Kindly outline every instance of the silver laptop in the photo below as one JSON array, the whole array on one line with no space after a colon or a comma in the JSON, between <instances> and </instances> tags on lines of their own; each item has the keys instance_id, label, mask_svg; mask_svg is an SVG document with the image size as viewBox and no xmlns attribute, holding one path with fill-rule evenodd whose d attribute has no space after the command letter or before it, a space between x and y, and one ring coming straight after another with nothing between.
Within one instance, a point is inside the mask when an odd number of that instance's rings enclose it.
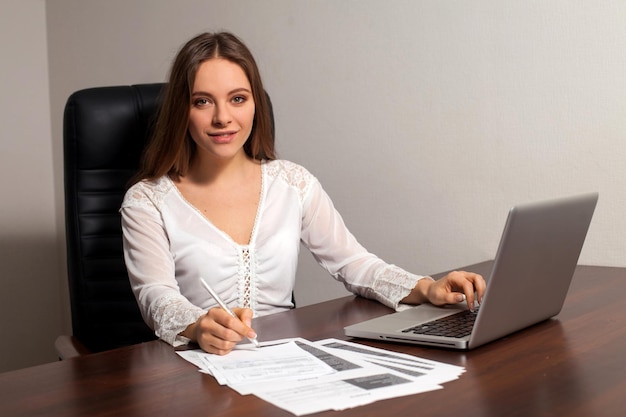
<instances>
[{"instance_id":1,"label":"silver laptop","mask_svg":"<svg viewBox=\"0 0 626 417\"><path fill-rule=\"evenodd\" d=\"M516 206L510 210L490 275L486 276L487 288L480 307L471 313L464 302L455 306L437 307L427 304L345 327L345 335L355 337L460 349L472 349L557 315L561 311L594 212L598 197L597 192L547 201ZM449 320L469 322L471 329L460 333L450 330Z\"/></svg>"}]
</instances>

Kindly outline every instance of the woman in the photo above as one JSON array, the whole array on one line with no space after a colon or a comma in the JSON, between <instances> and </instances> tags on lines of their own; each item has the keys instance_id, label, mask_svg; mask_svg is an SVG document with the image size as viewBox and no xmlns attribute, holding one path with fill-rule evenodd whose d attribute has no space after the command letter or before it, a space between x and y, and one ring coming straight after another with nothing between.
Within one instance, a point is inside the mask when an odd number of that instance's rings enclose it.
<instances>
[{"instance_id":1,"label":"woman","mask_svg":"<svg viewBox=\"0 0 626 417\"><path fill-rule=\"evenodd\" d=\"M276 159L269 106L255 61L245 45L230 33L204 33L190 40L179 52L173 64L152 140L145 151L142 167L126 195L121 209L126 263L132 287L145 321L161 339L174 345L194 341L208 353L226 354L245 337L256 337L251 325L252 317L292 309L292 297L300 242L307 246L321 265L353 293L377 300L395 309L401 303L419 304L427 301L437 305L466 302L473 308L476 292L480 301L486 284L480 275L462 271L452 273L438 281L410 273L384 262L364 249L348 230L316 178L298 164ZM202 286L201 277L233 308L239 319L230 316L216 304Z\"/></svg>"}]
</instances>

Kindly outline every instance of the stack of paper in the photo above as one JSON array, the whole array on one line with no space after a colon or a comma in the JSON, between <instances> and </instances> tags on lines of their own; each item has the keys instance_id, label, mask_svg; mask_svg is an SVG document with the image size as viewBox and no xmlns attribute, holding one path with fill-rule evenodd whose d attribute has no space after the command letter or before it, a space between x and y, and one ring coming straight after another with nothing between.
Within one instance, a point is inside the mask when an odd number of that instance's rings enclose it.
<instances>
[{"instance_id":1,"label":"stack of paper","mask_svg":"<svg viewBox=\"0 0 626 417\"><path fill-rule=\"evenodd\" d=\"M340 410L370 403L375 401L440 389L443 383L456 379L464 372L464 368L336 339L330 339L314 342L298 338L262 343L260 349L243 346L224 356L212 355L199 350L181 351L179 355L199 367L201 371L213 375L220 384L227 385L243 395L253 394L298 416L328 410Z\"/></svg>"}]
</instances>

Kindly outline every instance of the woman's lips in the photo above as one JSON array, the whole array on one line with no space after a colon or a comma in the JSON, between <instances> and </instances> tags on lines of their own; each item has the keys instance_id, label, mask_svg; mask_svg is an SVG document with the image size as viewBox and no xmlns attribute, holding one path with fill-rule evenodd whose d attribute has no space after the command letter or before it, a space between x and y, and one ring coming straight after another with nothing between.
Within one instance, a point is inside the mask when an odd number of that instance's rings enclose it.
<instances>
[{"instance_id":1,"label":"woman's lips","mask_svg":"<svg viewBox=\"0 0 626 417\"><path fill-rule=\"evenodd\" d=\"M214 142L222 144L229 143L235 138L236 132L230 132L214 133L210 133L209 135L212 139Z\"/></svg>"}]
</instances>

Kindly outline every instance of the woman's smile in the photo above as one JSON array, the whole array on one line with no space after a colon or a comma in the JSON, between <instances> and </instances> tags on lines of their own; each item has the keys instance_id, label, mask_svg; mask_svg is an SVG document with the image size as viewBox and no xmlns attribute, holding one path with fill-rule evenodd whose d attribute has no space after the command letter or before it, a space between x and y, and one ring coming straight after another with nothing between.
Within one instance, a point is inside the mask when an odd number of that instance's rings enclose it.
<instances>
[{"instance_id":1,"label":"woman's smile","mask_svg":"<svg viewBox=\"0 0 626 417\"><path fill-rule=\"evenodd\" d=\"M235 131L228 131L226 132L214 132L208 133L209 136L215 143L220 144L226 144L230 143L235 139L237 132Z\"/></svg>"}]
</instances>

